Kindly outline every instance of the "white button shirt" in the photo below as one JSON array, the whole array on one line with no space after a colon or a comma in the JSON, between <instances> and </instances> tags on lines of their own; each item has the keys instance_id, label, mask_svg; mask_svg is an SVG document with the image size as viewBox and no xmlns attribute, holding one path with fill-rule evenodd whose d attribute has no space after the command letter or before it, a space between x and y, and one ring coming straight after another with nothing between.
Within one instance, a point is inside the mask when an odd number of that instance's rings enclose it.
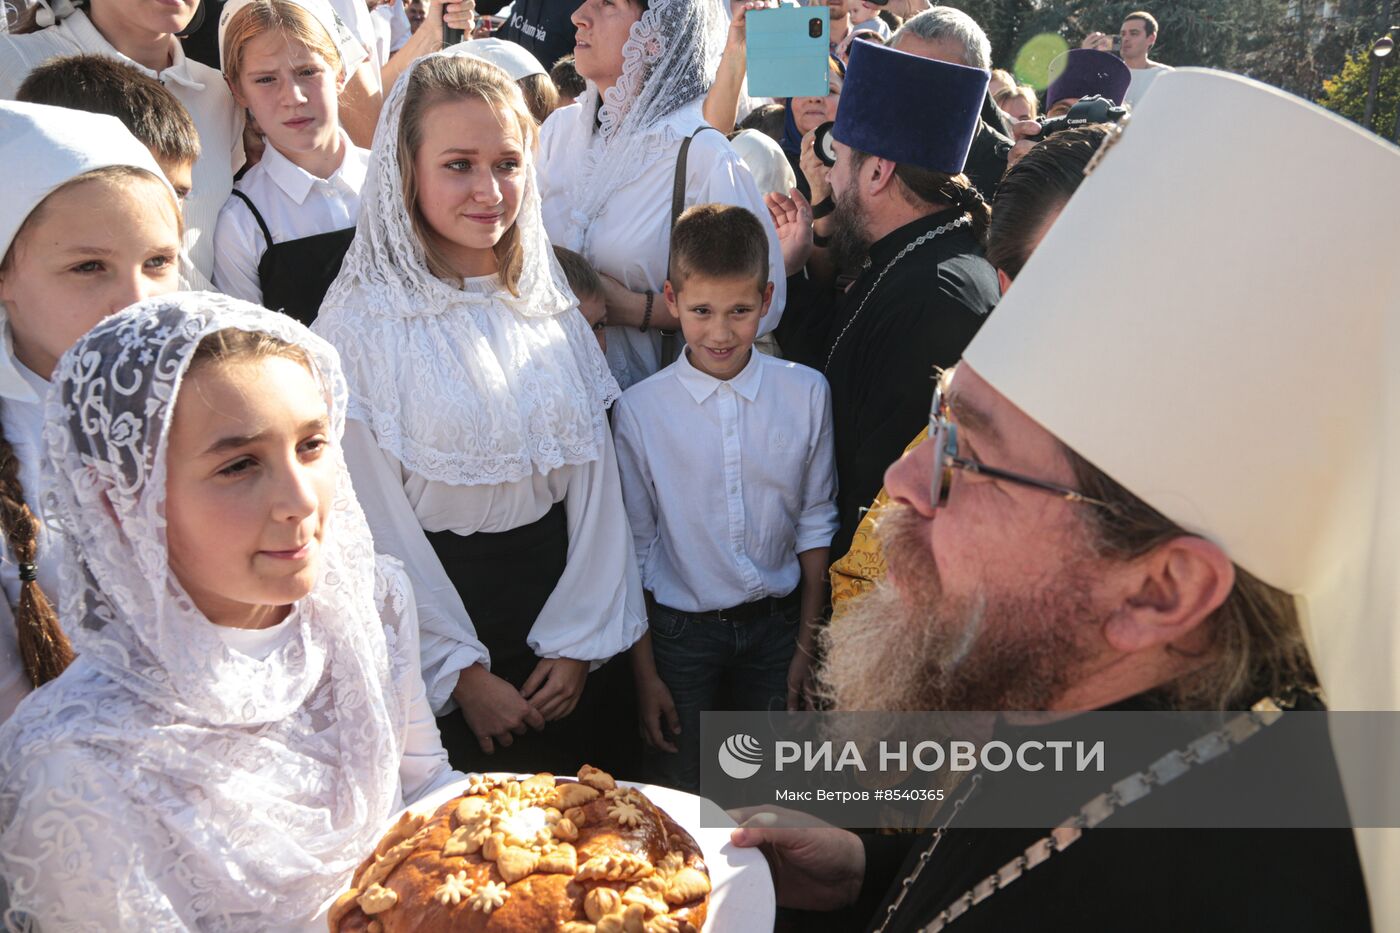
<instances>
[{"instance_id":1,"label":"white button shirt","mask_svg":"<svg viewBox=\"0 0 1400 933\"><path fill-rule=\"evenodd\" d=\"M371 152L353 145L342 130L341 138L347 149L341 166L324 180L302 169L269 144L261 160L234 185L252 201L277 243L354 227L357 221ZM247 205L240 198L230 195L220 212L214 238L215 250L213 281L216 288L232 296L260 304L263 297L257 267L268 244Z\"/></svg>"},{"instance_id":2,"label":"white button shirt","mask_svg":"<svg viewBox=\"0 0 1400 933\"><path fill-rule=\"evenodd\" d=\"M245 161L242 144L243 112L235 104L220 72L185 57L179 42L173 39L172 64L158 73L144 67L115 50L80 9L53 26L25 35L0 34L0 98L13 99L25 77L35 68L54 57L93 53L115 58L160 81L189 112L199 137L201 153L194 166L191 192L184 202L185 248L196 271L206 281L214 270L214 230L218 215L233 186L233 173ZM188 276L196 286L201 280Z\"/></svg>"},{"instance_id":3,"label":"white button shirt","mask_svg":"<svg viewBox=\"0 0 1400 933\"><path fill-rule=\"evenodd\" d=\"M836 485L830 394L825 378L813 369L754 352L742 372L724 382L695 369L686 351L674 364L626 391L615 405L614 430L624 498L644 587L662 604L681 611L706 612L792 592L800 581L799 553L828 546L837 528Z\"/></svg>"}]
</instances>

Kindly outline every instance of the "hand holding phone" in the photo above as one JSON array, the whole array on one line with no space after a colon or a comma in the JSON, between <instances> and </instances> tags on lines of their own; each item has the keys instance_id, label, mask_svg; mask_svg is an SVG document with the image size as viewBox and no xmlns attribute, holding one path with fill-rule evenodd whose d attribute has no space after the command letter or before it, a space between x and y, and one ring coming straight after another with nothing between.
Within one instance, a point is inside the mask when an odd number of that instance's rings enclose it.
<instances>
[{"instance_id":1,"label":"hand holding phone","mask_svg":"<svg viewBox=\"0 0 1400 933\"><path fill-rule=\"evenodd\" d=\"M746 14L747 74L749 94L760 97L819 97L828 94L829 25L830 13L826 6L810 6L751 10Z\"/></svg>"},{"instance_id":2,"label":"hand holding phone","mask_svg":"<svg viewBox=\"0 0 1400 933\"><path fill-rule=\"evenodd\" d=\"M730 23L726 43L726 51L734 50L746 50L747 14L756 10L775 8L779 5L778 0L730 0Z\"/></svg>"},{"instance_id":3,"label":"hand holding phone","mask_svg":"<svg viewBox=\"0 0 1400 933\"><path fill-rule=\"evenodd\" d=\"M1095 31L1090 33L1081 43L1081 48L1093 49L1108 52L1115 52L1121 41L1120 37L1108 35L1102 32Z\"/></svg>"},{"instance_id":4,"label":"hand holding phone","mask_svg":"<svg viewBox=\"0 0 1400 933\"><path fill-rule=\"evenodd\" d=\"M474 27L475 13L475 0L429 0L433 3L443 3L442 45L446 47L460 43Z\"/></svg>"}]
</instances>

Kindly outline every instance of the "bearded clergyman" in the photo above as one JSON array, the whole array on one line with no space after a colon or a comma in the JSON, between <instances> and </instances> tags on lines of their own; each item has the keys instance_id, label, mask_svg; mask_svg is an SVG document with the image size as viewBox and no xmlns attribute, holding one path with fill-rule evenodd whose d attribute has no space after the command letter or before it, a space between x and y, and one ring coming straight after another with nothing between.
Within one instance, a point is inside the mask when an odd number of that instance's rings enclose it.
<instances>
[{"instance_id":1,"label":"bearded clergyman","mask_svg":"<svg viewBox=\"0 0 1400 933\"><path fill-rule=\"evenodd\" d=\"M879 491L884 470L922 428L932 368L955 363L998 299L997 275L981 254L990 209L963 173L989 79L988 71L929 59L866 42L854 45L832 135L836 159L828 176L834 197L832 246L841 267L861 271L833 308L817 309L779 334L786 355L823 371L831 385L840 525L830 547L834 557L846 553L863 512ZM891 93L892 88L918 89L909 95Z\"/></svg>"},{"instance_id":2,"label":"bearded clergyman","mask_svg":"<svg viewBox=\"0 0 1400 933\"><path fill-rule=\"evenodd\" d=\"M836 709L1049 711L1063 718L1091 710L1216 711L1400 709L1400 585L1400 265L1395 259L1400 150L1294 97L1234 75L1187 69L1163 76L1130 124L1108 144L997 310L932 396L928 438L886 474L892 506L880 524L890 575L827 630L824 678ZM967 778L952 794L970 794L941 828L895 837L749 823L734 832L736 845L761 845L774 867L780 904L834 912L829 929L993 931L1355 931L1400 929L1400 850L1395 829L1255 828L1116 829L1137 810L1199 800L1247 810L1258 788L1300 780L1296 798L1344 798L1361 777L1356 762L1334 759L1326 739L1307 756L1285 747L1260 715L1201 754L1193 736L1164 736L1123 774L1083 775L1085 806L1063 824L991 831L967 825L976 808L997 805L997 775ZM1083 277L1090 268L1136 275L1156 267L1154 288L1127 301ZM1346 165L1346 179L1324 187L1295 184L1319 165ZM1032 737L1036 726L1004 716L999 737ZM1124 230L1124 204L1154 223ZM1259 139L1264 125L1289 143L1281 148Z\"/></svg>"}]
</instances>

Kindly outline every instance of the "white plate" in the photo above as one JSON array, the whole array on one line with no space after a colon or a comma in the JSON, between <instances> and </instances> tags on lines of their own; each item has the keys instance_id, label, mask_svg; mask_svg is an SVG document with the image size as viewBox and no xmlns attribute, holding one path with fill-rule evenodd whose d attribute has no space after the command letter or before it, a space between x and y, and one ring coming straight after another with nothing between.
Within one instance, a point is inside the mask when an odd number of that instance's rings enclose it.
<instances>
[{"instance_id":1,"label":"white plate","mask_svg":"<svg viewBox=\"0 0 1400 933\"><path fill-rule=\"evenodd\" d=\"M622 785L636 788L690 833L699 845L709 871L712 887L704 930L713 933L771 930L775 921L776 905L774 888L766 861L759 849L735 847L728 838L733 822L723 827L701 825L702 798L679 790L655 785L618 781ZM386 825L386 831L405 813L432 815L440 806L465 792L467 782L461 781L440 788L394 816ZM326 931L324 915L313 929ZM712 815L720 809L710 802L707 808Z\"/></svg>"}]
</instances>

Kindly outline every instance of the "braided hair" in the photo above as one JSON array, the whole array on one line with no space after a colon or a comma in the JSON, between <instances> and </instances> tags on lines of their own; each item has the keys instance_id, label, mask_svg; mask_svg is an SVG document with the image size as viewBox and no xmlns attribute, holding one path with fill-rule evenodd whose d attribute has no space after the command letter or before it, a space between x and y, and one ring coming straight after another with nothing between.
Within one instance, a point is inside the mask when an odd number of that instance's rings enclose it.
<instances>
[{"instance_id":1,"label":"braided hair","mask_svg":"<svg viewBox=\"0 0 1400 933\"><path fill-rule=\"evenodd\" d=\"M37 580L37 538L40 523L25 501L20 474L20 463L0 424L0 524L8 549L19 567L20 587L19 601L14 613L19 648L25 671L32 685L36 688L57 677L72 662L74 655L71 645L61 628L55 610Z\"/></svg>"}]
</instances>

